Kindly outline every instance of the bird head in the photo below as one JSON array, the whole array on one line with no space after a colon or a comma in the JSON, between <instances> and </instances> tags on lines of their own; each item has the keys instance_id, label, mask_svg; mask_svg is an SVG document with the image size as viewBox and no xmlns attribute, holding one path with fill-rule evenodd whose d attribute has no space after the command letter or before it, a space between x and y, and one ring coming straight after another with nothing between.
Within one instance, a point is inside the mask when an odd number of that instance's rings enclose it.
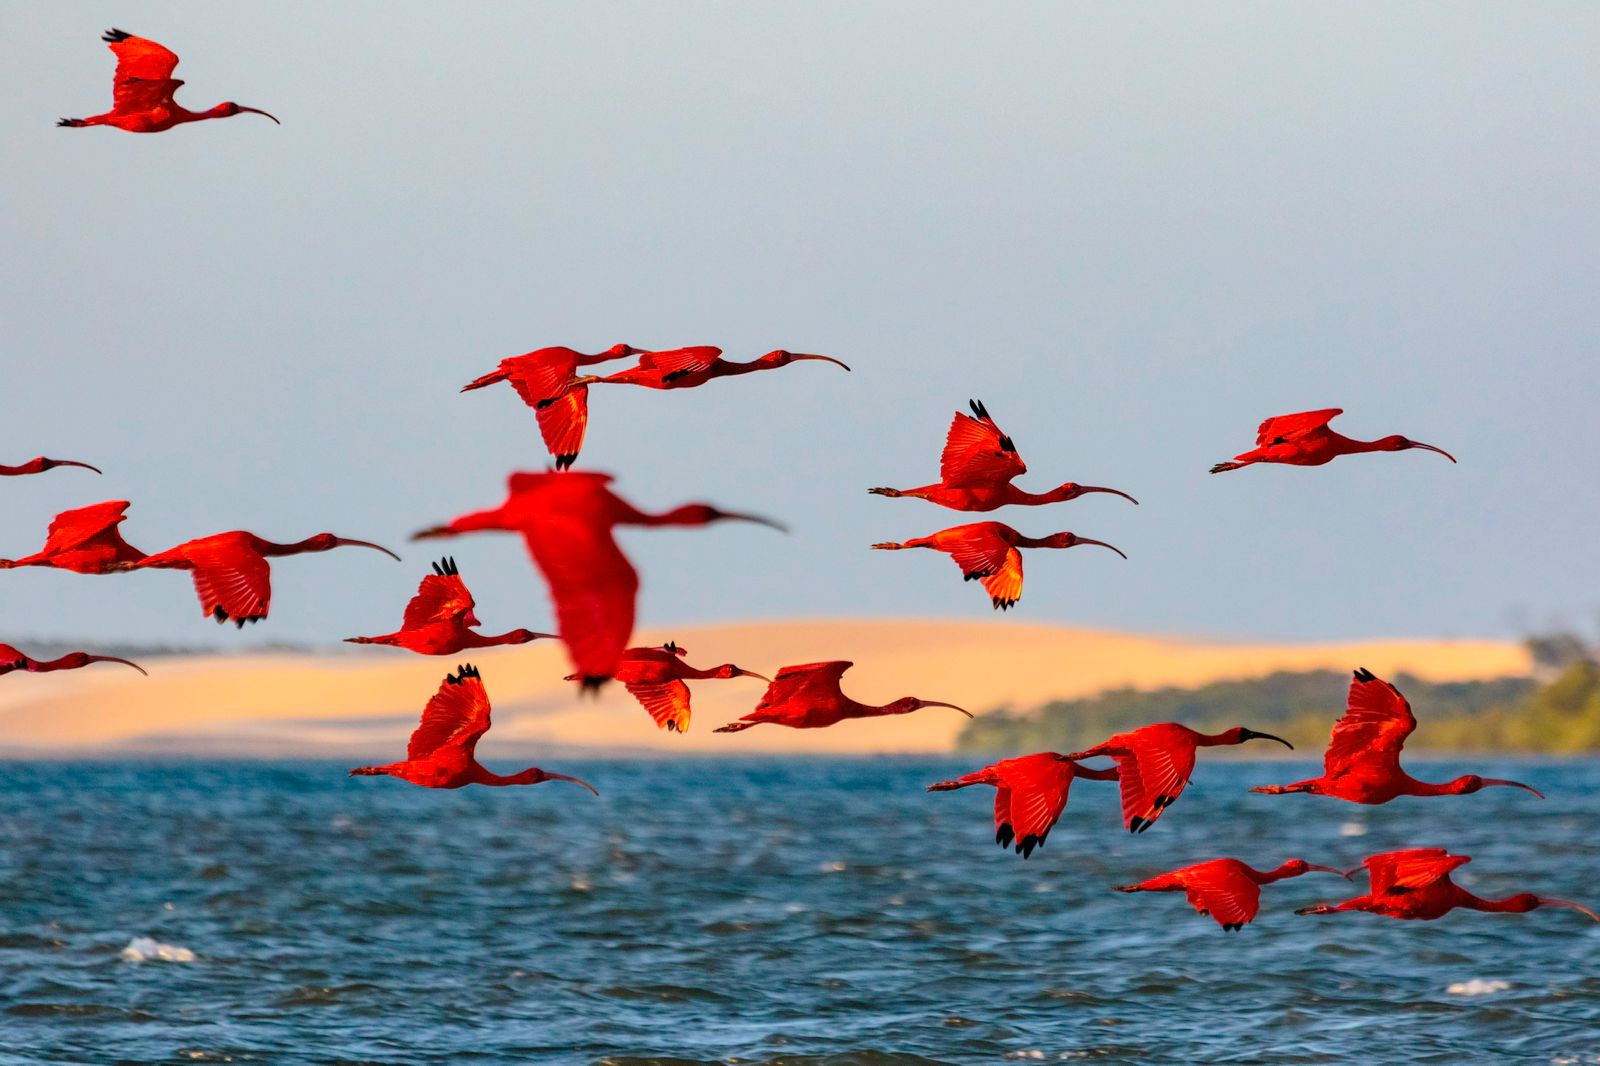
<instances>
[{"instance_id":1,"label":"bird head","mask_svg":"<svg viewBox=\"0 0 1600 1066\"><path fill-rule=\"evenodd\" d=\"M708 524L719 521L729 520L751 522L763 525L787 533L787 527L776 521L762 516L736 512L727 512L706 504L688 504L673 510L670 514L673 519L682 524Z\"/></svg>"},{"instance_id":2,"label":"bird head","mask_svg":"<svg viewBox=\"0 0 1600 1066\"><path fill-rule=\"evenodd\" d=\"M974 717L969 711L952 704L936 701L930 701L908 696L890 703L883 713L896 715L910 713L928 707L943 707L953 709L970 718Z\"/></svg>"},{"instance_id":3,"label":"bird head","mask_svg":"<svg viewBox=\"0 0 1600 1066\"><path fill-rule=\"evenodd\" d=\"M253 113L262 115L281 125L277 118L266 111L255 108L244 106L230 101L218 104L211 112L218 117L231 117L243 113Z\"/></svg>"},{"instance_id":4,"label":"bird head","mask_svg":"<svg viewBox=\"0 0 1600 1066\"><path fill-rule=\"evenodd\" d=\"M1253 739L1270 739L1282 744L1293 751L1293 745L1282 738L1271 734L1252 730L1246 727L1239 726L1224 732L1223 744L1240 744Z\"/></svg>"},{"instance_id":5,"label":"bird head","mask_svg":"<svg viewBox=\"0 0 1600 1066\"><path fill-rule=\"evenodd\" d=\"M1414 449L1421 449L1430 451L1443 455L1453 463L1457 462L1451 454L1436 446L1414 441L1399 435L1392 435L1378 440L1378 450L1391 451L1398 451Z\"/></svg>"},{"instance_id":6,"label":"bird head","mask_svg":"<svg viewBox=\"0 0 1600 1066\"><path fill-rule=\"evenodd\" d=\"M1473 774L1460 776L1445 786L1452 794L1469 794L1477 792L1486 787L1495 786L1518 787L1533 793L1543 799L1543 794L1530 786L1514 781L1502 779L1486 778Z\"/></svg>"},{"instance_id":7,"label":"bird head","mask_svg":"<svg viewBox=\"0 0 1600 1066\"><path fill-rule=\"evenodd\" d=\"M388 555L399 562L400 557L385 547L369 542L339 537L329 533L321 533L306 539L302 544L303 550L310 552L326 551L343 546L357 546L372 549Z\"/></svg>"},{"instance_id":8,"label":"bird head","mask_svg":"<svg viewBox=\"0 0 1600 1066\"><path fill-rule=\"evenodd\" d=\"M642 349L623 343L618 343L610 347L602 354L614 358L635 357L646 353L647 349Z\"/></svg>"},{"instance_id":9,"label":"bird head","mask_svg":"<svg viewBox=\"0 0 1600 1066\"><path fill-rule=\"evenodd\" d=\"M740 677L753 677L761 680L771 685L772 679L758 673L744 669L732 664L725 664L716 668L715 675L718 679L730 679Z\"/></svg>"},{"instance_id":10,"label":"bird head","mask_svg":"<svg viewBox=\"0 0 1600 1066\"><path fill-rule=\"evenodd\" d=\"M530 768L513 775L510 779L511 784L536 784L548 781L564 781L580 785L598 797L598 792L586 782L578 778L552 772L544 771L538 768Z\"/></svg>"},{"instance_id":11,"label":"bird head","mask_svg":"<svg viewBox=\"0 0 1600 1066\"><path fill-rule=\"evenodd\" d=\"M75 461L50 459L41 457L39 461L43 472L62 467L76 467L90 470L97 474L103 473L100 469L87 463Z\"/></svg>"},{"instance_id":12,"label":"bird head","mask_svg":"<svg viewBox=\"0 0 1600 1066\"><path fill-rule=\"evenodd\" d=\"M94 663L103 662L119 663L131 667L148 676L146 671L137 664L123 658L108 656L91 655L83 652L74 652L47 663L36 664L42 667L46 667L51 670L62 669L78 669Z\"/></svg>"},{"instance_id":13,"label":"bird head","mask_svg":"<svg viewBox=\"0 0 1600 1066\"><path fill-rule=\"evenodd\" d=\"M1089 545L1105 547L1126 559L1127 557L1121 550L1107 543L1093 539L1081 537L1071 532L1060 532L1044 538L1039 546L1054 548L1069 548L1082 545Z\"/></svg>"},{"instance_id":14,"label":"bird head","mask_svg":"<svg viewBox=\"0 0 1600 1066\"><path fill-rule=\"evenodd\" d=\"M1542 906L1563 908L1577 911L1586 915L1595 921L1600 922L1600 915L1588 907L1571 901L1549 897L1540 897L1530 893L1520 893L1504 901L1509 907L1518 911L1528 911Z\"/></svg>"},{"instance_id":15,"label":"bird head","mask_svg":"<svg viewBox=\"0 0 1600 1066\"><path fill-rule=\"evenodd\" d=\"M850 367L838 359L822 355L799 353L793 353L782 349L769 352L758 358L755 362L764 367L780 367L796 361L826 361L839 366L849 372Z\"/></svg>"},{"instance_id":16,"label":"bird head","mask_svg":"<svg viewBox=\"0 0 1600 1066\"><path fill-rule=\"evenodd\" d=\"M1073 482L1066 482L1046 494L1049 498L1049 502L1067 502L1078 498L1083 495L1093 493L1106 493L1118 495L1137 505L1138 501L1131 496L1119 490L1103 487L1081 485Z\"/></svg>"},{"instance_id":17,"label":"bird head","mask_svg":"<svg viewBox=\"0 0 1600 1066\"><path fill-rule=\"evenodd\" d=\"M1343 871L1331 867L1310 863L1300 858L1293 858L1284 862L1277 872L1284 876L1289 877L1299 876L1311 871L1327 872L1348 878L1348 874Z\"/></svg>"}]
</instances>

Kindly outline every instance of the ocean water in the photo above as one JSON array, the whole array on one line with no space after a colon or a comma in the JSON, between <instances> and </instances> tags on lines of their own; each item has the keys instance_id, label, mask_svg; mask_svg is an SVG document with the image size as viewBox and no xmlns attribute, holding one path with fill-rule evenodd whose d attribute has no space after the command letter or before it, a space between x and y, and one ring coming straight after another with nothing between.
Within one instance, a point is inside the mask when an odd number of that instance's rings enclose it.
<instances>
[{"instance_id":1,"label":"ocean water","mask_svg":"<svg viewBox=\"0 0 1600 1066\"><path fill-rule=\"evenodd\" d=\"M979 765L973 759L551 761L594 782L602 798L565 785L434 793L384 778L350 779L333 763L6 763L0 771L0 1063L674 1063L862 1064L1034 1061L1305 1063L1600 1063L1600 927L1567 910L1503 916L1460 912L1436 923L1402 923L1366 915L1295 917L1295 907L1360 893L1360 885L1317 874L1267 887L1257 923L1230 935L1172 895L1116 895L1111 886L1212 856L1233 855L1266 867L1292 855L1339 867L1399 846L1440 845L1475 856L1457 879L1483 895L1529 890L1600 904L1600 765L1477 760L1469 768L1541 786L1548 801L1511 789L1368 808L1309 797L1247 795L1249 784L1294 780L1309 766L1205 760L1193 786L1149 833L1122 833L1111 786L1081 780L1050 842L1027 861L992 844L989 788L927 795L922 786ZM1468 766L1417 764L1427 775L1454 775Z\"/></svg>"}]
</instances>

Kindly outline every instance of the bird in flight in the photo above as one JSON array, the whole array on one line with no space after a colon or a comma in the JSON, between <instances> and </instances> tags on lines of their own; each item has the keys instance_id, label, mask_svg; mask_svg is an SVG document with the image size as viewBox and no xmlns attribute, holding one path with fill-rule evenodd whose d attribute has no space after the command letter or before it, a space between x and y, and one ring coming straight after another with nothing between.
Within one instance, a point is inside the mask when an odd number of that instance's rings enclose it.
<instances>
[{"instance_id":1,"label":"bird in flight","mask_svg":"<svg viewBox=\"0 0 1600 1066\"><path fill-rule=\"evenodd\" d=\"M594 689L614 675L632 634L639 575L614 541L614 528L619 525L662 526L699 526L722 520L753 522L782 530L783 526L764 517L720 510L706 504L686 504L659 515L642 512L610 490L610 474L571 472L514 473L508 481L509 497L497 508L468 514L412 535L414 540L442 538L478 531L507 531L521 534L528 552L547 582L561 635L572 664L585 689Z\"/></svg>"},{"instance_id":2,"label":"bird in flight","mask_svg":"<svg viewBox=\"0 0 1600 1066\"><path fill-rule=\"evenodd\" d=\"M110 29L102 37L118 59L113 85L113 107L111 111L86 118L63 118L56 124L63 127L112 126L129 132L142 133L162 132L181 124L250 113L261 114L278 124L278 119L265 111L225 101L203 112L193 112L174 102L173 93L185 82L171 77L179 60L177 55L156 42L129 34L122 30Z\"/></svg>"},{"instance_id":3,"label":"bird in flight","mask_svg":"<svg viewBox=\"0 0 1600 1066\"><path fill-rule=\"evenodd\" d=\"M729 663L707 669L692 668L683 661L687 651L673 642L656 647L627 648L620 659L615 677L644 708L659 727L670 732L684 733L688 731L691 715L691 694L685 680L730 679L743 676L758 678L770 684L772 679ZM580 675L568 675L567 680L581 680Z\"/></svg>"},{"instance_id":4,"label":"bird in flight","mask_svg":"<svg viewBox=\"0 0 1600 1066\"><path fill-rule=\"evenodd\" d=\"M552 780L574 782L598 796L594 788L580 779L533 767L505 777L488 770L476 760L476 745L491 726L490 703L478 669L468 664L459 667L456 673L447 675L422 712L420 724L410 737L405 760L385 765L350 769L349 776L392 776L426 788L456 789L469 784L492 786L530 785Z\"/></svg>"},{"instance_id":5,"label":"bird in flight","mask_svg":"<svg viewBox=\"0 0 1600 1066\"><path fill-rule=\"evenodd\" d=\"M971 719L971 713L955 705L907 696L882 706L862 704L844 695L841 689L842 675L854 664L846 661L831 661L785 667L779 671L754 711L739 720L713 730L719 733L734 733L765 723L796 728L820 728L834 725L843 720L905 714L927 707L944 707L954 709Z\"/></svg>"},{"instance_id":6,"label":"bird in flight","mask_svg":"<svg viewBox=\"0 0 1600 1066\"><path fill-rule=\"evenodd\" d=\"M1220 858L1177 869L1140 882L1116 887L1116 891L1125 893L1182 891L1199 914L1212 917L1225 931L1237 931L1254 919L1259 911L1260 886L1315 871L1347 876L1343 871L1293 857L1271 871L1258 871L1235 858Z\"/></svg>"},{"instance_id":7,"label":"bird in flight","mask_svg":"<svg viewBox=\"0 0 1600 1066\"><path fill-rule=\"evenodd\" d=\"M928 548L949 554L960 569L966 581L980 580L997 610L1007 610L1020 600L1023 578L1021 548L1068 548L1080 545L1103 546L1126 558L1125 553L1109 544L1064 531L1041 538L1029 538L1007 525L993 520L954 527L930 535L901 542L884 542L871 545L874 550L899 550L915 548Z\"/></svg>"},{"instance_id":8,"label":"bird in flight","mask_svg":"<svg viewBox=\"0 0 1600 1066\"><path fill-rule=\"evenodd\" d=\"M13 560L0 560L0 569L32 566L51 567L86 574L106 574L129 569L147 556L122 539L119 528L130 502L117 500L99 503L59 513L48 527L46 544L39 552Z\"/></svg>"},{"instance_id":9,"label":"bird in flight","mask_svg":"<svg viewBox=\"0 0 1600 1066\"><path fill-rule=\"evenodd\" d=\"M328 551L342 546L359 546L379 551L399 561L399 556L386 548L369 542L338 537L324 532L294 543L273 543L246 531L230 531L192 540L119 568L123 569L173 569L190 571L203 613L221 624L231 620L239 627L267 618L271 596L269 558Z\"/></svg>"},{"instance_id":10,"label":"bird in flight","mask_svg":"<svg viewBox=\"0 0 1600 1066\"><path fill-rule=\"evenodd\" d=\"M1076 761L1108 755L1115 760L1120 771L1122 811L1126 828L1135 834L1147 830L1180 795L1189 782L1194 767L1197 748L1240 744L1253 739L1267 739L1277 741L1292 750L1292 745L1282 738L1239 726L1215 735L1203 734L1175 722L1144 726L1112 737L1097 746L1066 756Z\"/></svg>"},{"instance_id":11,"label":"bird in flight","mask_svg":"<svg viewBox=\"0 0 1600 1066\"><path fill-rule=\"evenodd\" d=\"M0 643L0 675L16 671L39 673L76 669L98 662L113 662L131 667L143 674L148 673L136 663L119 657L92 655L80 651L67 654L53 660L38 660L27 655L9 644Z\"/></svg>"},{"instance_id":12,"label":"bird in flight","mask_svg":"<svg viewBox=\"0 0 1600 1066\"><path fill-rule=\"evenodd\" d=\"M1324 409L1268 418L1258 426L1256 448L1236 456L1233 461L1215 464L1209 471L1213 474L1237 469L1257 463L1275 463L1302 466L1318 466L1342 455L1422 449L1441 454L1454 463L1454 457L1438 447L1413 441L1397 434L1370 441L1358 441L1344 436L1329 428L1329 421L1343 413L1342 409Z\"/></svg>"},{"instance_id":13,"label":"bird in flight","mask_svg":"<svg viewBox=\"0 0 1600 1066\"><path fill-rule=\"evenodd\" d=\"M1540 907L1559 907L1574 910L1600 922L1600 915L1579 903L1522 892L1502 899L1483 899L1453 883L1450 872L1472 860L1468 856L1452 855L1442 848L1417 848L1370 856L1346 877L1365 867L1369 880L1369 893L1332 905L1317 905L1296 910L1301 916L1363 911L1403 920L1434 920L1457 908L1506 913L1525 913Z\"/></svg>"},{"instance_id":14,"label":"bird in flight","mask_svg":"<svg viewBox=\"0 0 1600 1066\"><path fill-rule=\"evenodd\" d=\"M560 346L543 348L501 360L497 369L463 386L461 392L473 391L502 381L508 382L527 406L534 408L543 440L558 470L571 467L580 453L588 422L587 385L573 383L578 368L616 359L643 355L645 351L626 344L617 344L603 352L591 355Z\"/></svg>"},{"instance_id":15,"label":"bird in flight","mask_svg":"<svg viewBox=\"0 0 1600 1066\"><path fill-rule=\"evenodd\" d=\"M1361 804L1383 804L1399 796L1434 796L1471 794L1491 785L1523 788L1543 798L1539 791L1519 782L1468 774L1444 783L1428 783L1413 778L1399 766L1402 747L1417 725L1409 704L1395 687L1363 668L1355 671L1349 690L1347 710L1333 727L1322 776L1290 784L1258 786L1250 791L1267 794L1303 793L1334 797Z\"/></svg>"},{"instance_id":16,"label":"bird in flight","mask_svg":"<svg viewBox=\"0 0 1600 1066\"><path fill-rule=\"evenodd\" d=\"M1004 760L958 778L929 785L927 792L951 791L975 785L992 785L996 790L994 805L995 842L1003 848L1011 846L1026 859L1043 844L1064 810L1072 783L1078 777L1104 781L1117 779L1119 770L1085 767L1057 753L1043 752Z\"/></svg>"},{"instance_id":17,"label":"bird in flight","mask_svg":"<svg viewBox=\"0 0 1600 1066\"><path fill-rule=\"evenodd\" d=\"M827 361L850 371L849 367L838 359L827 356L774 350L750 362L737 362L721 358L721 349L713 346L693 346L676 349L641 353L636 366L605 376L586 376L575 379L574 385L599 384L628 384L661 390L682 389L700 386L715 378L735 376L782 367L798 361Z\"/></svg>"},{"instance_id":18,"label":"bird in flight","mask_svg":"<svg viewBox=\"0 0 1600 1066\"><path fill-rule=\"evenodd\" d=\"M521 628L493 636L482 635L473 630L481 624L475 613L475 601L462 578L454 558L447 558L432 564L433 573L424 577L416 593L405 608L401 630L380 636L347 638L346 642L400 647L424 655L451 655L467 649L522 644L541 638L557 639L554 634L540 633Z\"/></svg>"},{"instance_id":19,"label":"bird in flight","mask_svg":"<svg viewBox=\"0 0 1600 1066\"><path fill-rule=\"evenodd\" d=\"M918 498L958 511L990 511L1006 505L1039 505L1069 501L1090 493L1112 493L1137 504L1138 500L1119 490L1067 482L1044 493L1031 493L1013 486L1012 480L1028 471L1011 438L1002 432L981 401L969 400L972 416L957 411L950 427L940 461L940 482L905 490L882 487L869 489L869 493L893 498Z\"/></svg>"},{"instance_id":20,"label":"bird in flight","mask_svg":"<svg viewBox=\"0 0 1600 1066\"><path fill-rule=\"evenodd\" d=\"M14 466L0 465L0 476L19 476L36 474L60 467L76 467L90 470L97 474L103 473L98 468L86 463L74 461L50 459L40 456Z\"/></svg>"}]
</instances>

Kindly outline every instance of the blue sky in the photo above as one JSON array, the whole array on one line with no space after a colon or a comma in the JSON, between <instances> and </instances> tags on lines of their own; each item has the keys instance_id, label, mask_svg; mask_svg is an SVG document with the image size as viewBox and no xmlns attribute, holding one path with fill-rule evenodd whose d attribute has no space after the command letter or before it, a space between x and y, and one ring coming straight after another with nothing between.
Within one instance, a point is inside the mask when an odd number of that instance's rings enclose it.
<instances>
[{"instance_id":1,"label":"blue sky","mask_svg":"<svg viewBox=\"0 0 1600 1066\"><path fill-rule=\"evenodd\" d=\"M1127 489L1143 506L1105 497L993 515L1035 536L1070 528L1127 550L1031 553L1018 618L1198 635L1287 638L1505 633L1553 618L1587 622L1596 607L1597 313L1600 11L1589 5L1151 5L740 3L35 5L8 10L0 306L0 462L47 453L101 464L104 478L68 470L0 484L0 556L35 550L56 510L113 497L134 501L126 535L146 552L231 527L289 541L323 530L390 543L406 563L356 550L277 563L272 619L246 634L220 634L201 618L186 577L162 572L103 579L40 571L0 574L0 634L202 642L322 641L390 629L434 549L403 543L409 531L501 499L507 471L544 465L531 415L508 391L455 392L502 357L539 346L717 344L741 359L778 347L836 355L856 372L811 363L677 394L597 390L583 467L616 472L621 493L651 509L697 498L784 518L793 536L752 528L624 534L645 581L641 616L650 623L848 615L990 616L988 602L941 557L866 550L970 519L916 501L869 498L866 487L931 481L950 412L980 396L1020 445L1035 491L1069 479ZM197 109L228 99L274 111L144 136L52 125L108 106L113 59L97 37L112 24L161 41L182 55L180 100ZM1359 438L1397 432L1451 449L1459 467L1425 453L1356 457L1316 470L1259 468L1211 478L1208 466L1248 447L1261 417L1329 405L1348 409L1338 427ZM489 629L550 622L542 590L513 539L483 537L453 545Z\"/></svg>"}]
</instances>

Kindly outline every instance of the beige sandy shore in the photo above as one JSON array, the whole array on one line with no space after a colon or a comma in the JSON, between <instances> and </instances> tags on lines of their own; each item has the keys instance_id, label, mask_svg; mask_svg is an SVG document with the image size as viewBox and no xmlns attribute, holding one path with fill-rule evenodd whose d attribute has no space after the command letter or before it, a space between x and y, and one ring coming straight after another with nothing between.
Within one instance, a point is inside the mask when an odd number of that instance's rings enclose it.
<instances>
[{"instance_id":1,"label":"beige sandy shore","mask_svg":"<svg viewBox=\"0 0 1600 1066\"><path fill-rule=\"evenodd\" d=\"M1119 686L1149 688L1304 669L1368 667L1382 674L1403 670L1431 679L1467 679L1526 673L1530 663L1520 645L1490 641L1389 640L1315 645L1233 644L1099 632L1012 621L940 622L884 620L764 622L640 633L639 644L674 639L689 650L690 663L703 667L730 661L770 676L781 666L841 657L858 664L846 677L846 692L863 702L882 703L906 694L954 702L979 712L1005 706L1032 707L1051 698L1080 696ZM57 756L124 751L250 755L358 753L376 762L399 758L421 708L453 662L373 647L328 655L223 656L151 660L149 678L109 665L50 675L12 674L0 680L0 746L10 752ZM963 721L955 712L932 707L905 717L844 723L827 730L800 731L764 726L736 735L712 735L711 729L751 710L765 686L752 678L696 683L694 725L686 736L661 732L620 686L611 685L598 699L580 699L561 678L567 671L562 649L551 641L474 656L494 701L496 726L479 752L485 759L547 747L715 753L796 752L870 753L948 751Z\"/></svg>"}]
</instances>

